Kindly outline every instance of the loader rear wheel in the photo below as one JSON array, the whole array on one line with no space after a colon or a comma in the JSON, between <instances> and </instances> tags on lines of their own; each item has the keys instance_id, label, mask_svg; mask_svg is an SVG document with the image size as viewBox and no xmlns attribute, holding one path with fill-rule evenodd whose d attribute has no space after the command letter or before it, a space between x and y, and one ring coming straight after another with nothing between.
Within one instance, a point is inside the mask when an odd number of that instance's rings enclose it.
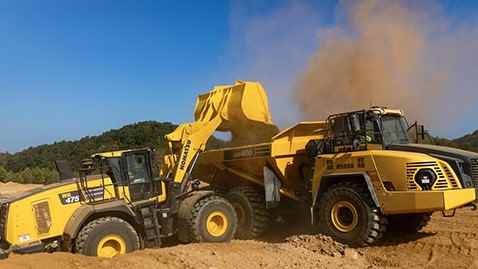
<instances>
[{"instance_id":1,"label":"loader rear wheel","mask_svg":"<svg viewBox=\"0 0 478 269\"><path fill-rule=\"evenodd\" d=\"M399 232L414 233L419 231L426 226L431 219L431 213L424 213L420 214L407 214L393 215L387 216L388 222L389 222L388 229L389 232Z\"/></svg>"},{"instance_id":2,"label":"loader rear wheel","mask_svg":"<svg viewBox=\"0 0 478 269\"><path fill-rule=\"evenodd\" d=\"M330 187L322 196L319 202L319 228L322 233L329 235L338 241L353 246L362 246L373 243L377 240L381 238L385 229L386 219L382 216L374 205L370 196L368 189L360 184L352 183L340 183Z\"/></svg>"},{"instance_id":3,"label":"loader rear wheel","mask_svg":"<svg viewBox=\"0 0 478 269\"><path fill-rule=\"evenodd\" d=\"M190 221L190 225L193 242L226 242L232 240L235 234L237 227L237 217L233 207L227 200L219 196L213 195L204 198L195 203L193 207Z\"/></svg>"},{"instance_id":4,"label":"loader rear wheel","mask_svg":"<svg viewBox=\"0 0 478 269\"><path fill-rule=\"evenodd\" d=\"M238 221L238 225L236 234L236 238L243 239L253 239L259 237L268 228L271 218L270 213L267 211L265 203L264 193L256 188L248 186L243 186L232 189L227 195L227 198L233 206L236 212Z\"/></svg>"},{"instance_id":5,"label":"loader rear wheel","mask_svg":"<svg viewBox=\"0 0 478 269\"><path fill-rule=\"evenodd\" d=\"M75 252L89 256L94 256L110 258L130 252L131 252L140 248L140 240L136 231L130 224L122 219L114 217L104 217L92 221L82 228L75 242Z\"/></svg>"}]
</instances>

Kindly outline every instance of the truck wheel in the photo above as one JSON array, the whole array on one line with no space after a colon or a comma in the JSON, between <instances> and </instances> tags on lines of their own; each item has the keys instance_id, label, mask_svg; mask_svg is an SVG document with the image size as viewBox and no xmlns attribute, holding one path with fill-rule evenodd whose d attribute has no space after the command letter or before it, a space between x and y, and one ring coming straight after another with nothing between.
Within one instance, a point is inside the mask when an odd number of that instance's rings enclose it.
<instances>
[{"instance_id":1,"label":"truck wheel","mask_svg":"<svg viewBox=\"0 0 478 269\"><path fill-rule=\"evenodd\" d=\"M423 213L421 214L409 214L391 215L387 217L389 223L387 231L391 232L396 232L415 233L419 231L426 226L431 219L431 213Z\"/></svg>"},{"instance_id":2,"label":"truck wheel","mask_svg":"<svg viewBox=\"0 0 478 269\"><path fill-rule=\"evenodd\" d=\"M235 234L237 227L237 217L233 207L226 199L215 195L211 195L204 198L195 203L192 210L190 224L193 242L226 242L232 240Z\"/></svg>"},{"instance_id":3,"label":"truck wheel","mask_svg":"<svg viewBox=\"0 0 478 269\"><path fill-rule=\"evenodd\" d=\"M324 193L319 202L319 228L321 232L331 236L338 241L353 246L362 246L373 243L381 237L386 229L386 219L380 214L378 209L374 206L371 198L368 189L360 184L352 183L340 183L331 187Z\"/></svg>"},{"instance_id":4,"label":"truck wheel","mask_svg":"<svg viewBox=\"0 0 478 269\"><path fill-rule=\"evenodd\" d=\"M240 239L251 239L256 238L262 234L269 227L271 217L269 212L267 211L265 202L264 193L256 188L248 186L242 186L233 189L228 193L226 197L234 208L237 215L238 223L236 237Z\"/></svg>"},{"instance_id":5,"label":"truck wheel","mask_svg":"<svg viewBox=\"0 0 478 269\"><path fill-rule=\"evenodd\" d=\"M122 219L115 217L104 217L92 221L82 228L75 242L75 252L89 256L96 256L110 258L136 250L140 248L140 240L136 231L130 224Z\"/></svg>"}]
</instances>

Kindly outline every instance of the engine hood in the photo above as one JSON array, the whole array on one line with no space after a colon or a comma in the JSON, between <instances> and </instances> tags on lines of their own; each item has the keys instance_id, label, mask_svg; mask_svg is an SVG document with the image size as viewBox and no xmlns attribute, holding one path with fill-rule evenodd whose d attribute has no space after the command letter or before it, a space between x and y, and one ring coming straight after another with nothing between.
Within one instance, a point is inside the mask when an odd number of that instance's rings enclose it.
<instances>
[{"instance_id":1,"label":"engine hood","mask_svg":"<svg viewBox=\"0 0 478 269\"><path fill-rule=\"evenodd\" d=\"M423 153L433 155L439 155L446 156L462 160L466 162L474 159L478 159L478 153L463 150L449 147L432 145L422 144L398 144L394 145L389 145L388 149L394 150L414 152Z\"/></svg>"}]
</instances>

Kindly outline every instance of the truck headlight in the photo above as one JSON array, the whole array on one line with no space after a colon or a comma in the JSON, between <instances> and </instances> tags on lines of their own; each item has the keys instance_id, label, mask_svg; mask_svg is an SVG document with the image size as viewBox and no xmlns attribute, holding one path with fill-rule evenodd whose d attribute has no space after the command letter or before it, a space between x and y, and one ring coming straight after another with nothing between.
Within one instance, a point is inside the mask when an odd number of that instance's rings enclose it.
<instances>
[{"instance_id":1,"label":"truck headlight","mask_svg":"<svg viewBox=\"0 0 478 269\"><path fill-rule=\"evenodd\" d=\"M424 168L426 169L420 169L415 175L415 182L424 190L431 190L434 184L437 179L437 175L436 174L433 170L429 168Z\"/></svg>"}]
</instances>

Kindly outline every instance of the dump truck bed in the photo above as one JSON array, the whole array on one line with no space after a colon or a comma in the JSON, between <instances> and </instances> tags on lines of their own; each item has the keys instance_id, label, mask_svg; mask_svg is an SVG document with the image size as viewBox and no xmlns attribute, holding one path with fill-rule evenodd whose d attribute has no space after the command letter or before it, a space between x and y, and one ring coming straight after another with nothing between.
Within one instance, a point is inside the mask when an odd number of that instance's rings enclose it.
<instances>
[{"instance_id":1,"label":"dump truck bed","mask_svg":"<svg viewBox=\"0 0 478 269\"><path fill-rule=\"evenodd\" d=\"M220 187L229 188L246 184L255 185L264 185L264 167L272 169L282 182L281 194L293 199L299 199L296 194L303 190L305 184L303 166L310 161L307 157L305 151L305 145L312 139L321 139L324 134L325 122L302 122L293 127L285 130L271 138L271 142L238 147L232 147L215 150L211 150L201 153L193 172L194 177L212 185Z\"/></svg>"}]
</instances>

